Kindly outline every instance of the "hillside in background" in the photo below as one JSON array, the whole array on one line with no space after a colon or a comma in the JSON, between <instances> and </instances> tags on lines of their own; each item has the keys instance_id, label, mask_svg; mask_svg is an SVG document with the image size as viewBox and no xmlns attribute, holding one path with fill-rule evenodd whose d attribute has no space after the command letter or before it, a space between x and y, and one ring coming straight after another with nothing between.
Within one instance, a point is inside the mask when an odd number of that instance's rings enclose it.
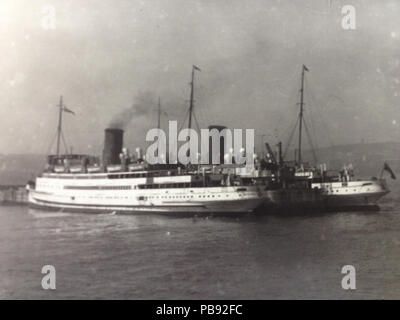
<instances>
[{"instance_id":1,"label":"hillside in background","mask_svg":"<svg viewBox=\"0 0 400 320\"><path fill-rule=\"evenodd\" d=\"M317 149L315 153L317 157L318 163L326 163L329 170L330 169L339 169L346 165L352 164L354 166L356 175L365 177L378 176L380 173L384 163L387 162L395 172L400 179L400 143L392 142L387 142L385 143L362 143L328 147ZM303 158L313 163L313 156L311 152L307 151Z\"/></svg>"},{"instance_id":2,"label":"hillside in background","mask_svg":"<svg viewBox=\"0 0 400 320\"><path fill-rule=\"evenodd\" d=\"M356 175L364 177L378 176L382 168L384 162L387 162L392 168L400 179L400 143L390 142L385 143L365 143L319 148L316 152L318 163L327 163L328 169L338 169L342 168L344 164L353 164ZM24 185L29 179L33 179L37 174L41 172L45 164L45 156L34 154L12 154L8 155L0 155L0 185L20 184ZM312 162L313 158L311 151L305 151L303 158L308 161Z\"/></svg>"}]
</instances>

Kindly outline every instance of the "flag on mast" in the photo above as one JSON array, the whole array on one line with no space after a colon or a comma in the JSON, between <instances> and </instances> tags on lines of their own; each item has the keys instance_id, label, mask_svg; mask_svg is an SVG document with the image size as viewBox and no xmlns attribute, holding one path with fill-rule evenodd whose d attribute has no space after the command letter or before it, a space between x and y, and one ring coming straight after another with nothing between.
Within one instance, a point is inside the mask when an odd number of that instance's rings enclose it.
<instances>
[{"instance_id":1,"label":"flag on mast","mask_svg":"<svg viewBox=\"0 0 400 320\"><path fill-rule=\"evenodd\" d=\"M75 112L71 110L64 106L63 109L64 112L71 113L71 114L75 115Z\"/></svg>"},{"instance_id":2,"label":"flag on mast","mask_svg":"<svg viewBox=\"0 0 400 320\"><path fill-rule=\"evenodd\" d=\"M193 65L193 68L196 70L201 71L201 69L195 65Z\"/></svg>"},{"instance_id":3,"label":"flag on mast","mask_svg":"<svg viewBox=\"0 0 400 320\"><path fill-rule=\"evenodd\" d=\"M387 163L385 161L383 170L387 171L390 175L393 180L397 179L396 178L396 176L393 171Z\"/></svg>"}]
</instances>

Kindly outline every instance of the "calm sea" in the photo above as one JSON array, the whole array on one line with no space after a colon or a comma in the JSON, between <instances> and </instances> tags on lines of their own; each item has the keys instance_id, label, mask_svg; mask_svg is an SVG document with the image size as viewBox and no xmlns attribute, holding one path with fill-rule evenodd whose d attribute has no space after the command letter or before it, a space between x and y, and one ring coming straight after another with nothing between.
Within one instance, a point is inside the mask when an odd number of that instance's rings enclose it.
<instances>
[{"instance_id":1,"label":"calm sea","mask_svg":"<svg viewBox=\"0 0 400 320\"><path fill-rule=\"evenodd\" d=\"M91 298L106 299L310 299L320 298L349 299L357 298L400 299L400 186L391 184L393 191L381 203L381 212L346 212L295 217L272 216L232 218L175 218L159 216L137 216L73 214L35 211L22 206L0 206L0 299L61 299L68 298L87 299ZM341 288L341 270L344 265L353 265L356 269L356 291L346 291ZM41 270L44 265L53 265L56 270L56 290L43 290L41 285L42 277Z\"/></svg>"}]
</instances>

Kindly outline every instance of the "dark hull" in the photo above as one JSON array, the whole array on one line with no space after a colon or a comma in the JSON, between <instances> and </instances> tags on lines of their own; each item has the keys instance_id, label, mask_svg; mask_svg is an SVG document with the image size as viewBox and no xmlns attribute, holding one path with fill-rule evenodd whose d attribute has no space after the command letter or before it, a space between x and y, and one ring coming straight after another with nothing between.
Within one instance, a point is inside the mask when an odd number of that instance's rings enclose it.
<instances>
[{"instance_id":1,"label":"dark hull","mask_svg":"<svg viewBox=\"0 0 400 320\"><path fill-rule=\"evenodd\" d=\"M385 195L389 192L384 191L383 192L373 193L374 194L368 193L363 193L355 195L328 195L323 197L324 207L329 209L340 208L360 208L371 207L377 206L378 201Z\"/></svg>"},{"instance_id":2,"label":"dark hull","mask_svg":"<svg viewBox=\"0 0 400 320\"><path fill-rule=\"evenodd\" d=\"M346 211L379 211L378 200L389 192L388 191L376 193L365 193L349 195L327 195L322 193L318 190L314 190L310 189L306 190L286 189L288 190L272 190L265 193L265 200L262 206L256 211L266 213L287 213L292 214L315 213Z\"/></svg>"}]
</instances>

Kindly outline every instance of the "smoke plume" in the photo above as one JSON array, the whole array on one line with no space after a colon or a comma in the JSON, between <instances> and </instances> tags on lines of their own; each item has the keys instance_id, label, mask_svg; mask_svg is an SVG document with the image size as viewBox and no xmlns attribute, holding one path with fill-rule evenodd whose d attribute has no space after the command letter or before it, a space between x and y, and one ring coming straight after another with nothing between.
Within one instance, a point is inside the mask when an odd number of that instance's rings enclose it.
<instances>
[{"instance_id":1,"label":"smoke plume","mask_svg":"<svg viewBox=\"0 0 400 320\"><path fill-rule=\"evenodd\" d=\"M139 118L155 112L156 108L156 101L155 97L152 93L148 92L140 92L134 97L134 102L130 107L123 110L119 113L114 116L111 121L109 125L110 128L121 129L125 129L131 121L135 118Z\"/></svg>"}]
</instances>

